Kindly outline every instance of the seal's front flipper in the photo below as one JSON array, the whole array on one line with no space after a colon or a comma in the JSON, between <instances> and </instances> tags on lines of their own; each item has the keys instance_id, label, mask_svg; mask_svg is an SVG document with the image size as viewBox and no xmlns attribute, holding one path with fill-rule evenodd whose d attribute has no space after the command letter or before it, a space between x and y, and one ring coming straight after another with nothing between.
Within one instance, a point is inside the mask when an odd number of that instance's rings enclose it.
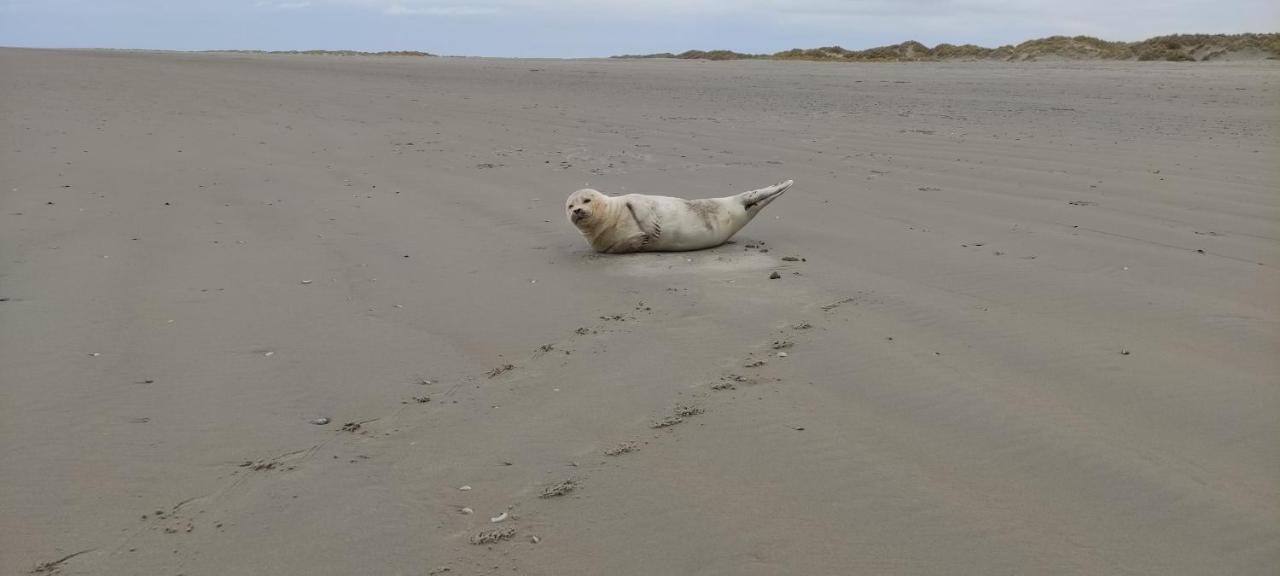
<instances>
[{"instance_id":1,"label":"seal's front flipper","mask_svg":"<svg viewBox=\"0 0 1280 576\"><path fill-rule=\"evenodd\" d=\"M767 187L742 193L736 196L743 204L747 211L752 213L757 212L770 203L793 185L793 180L786 180L786 181Z\"/></svg>"},{"instance_id":2,"label":"seal's front flipper","mask_svg":"<svg viewBox=\"0 0 1280 576\"><path fill-rule=\"evenodd\" d=\"M645 235L637 250L642 250L651 243L659 239L662 234L661 224L654 206L649 202L641 200L626 201L626 206L639 229Z\"/></svg>"}]
</instances>

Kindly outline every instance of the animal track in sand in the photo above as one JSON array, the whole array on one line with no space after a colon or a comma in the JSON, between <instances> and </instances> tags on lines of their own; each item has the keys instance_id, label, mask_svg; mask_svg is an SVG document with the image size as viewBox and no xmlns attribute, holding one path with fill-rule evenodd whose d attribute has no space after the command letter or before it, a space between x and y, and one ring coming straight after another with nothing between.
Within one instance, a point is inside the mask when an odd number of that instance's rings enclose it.
<instances>
[{"instance_id":1,"label":"animal track in sand","mask_svg":"<svg viewBox=\"0 0 1280 576\"><path fill-rule=\"evenodd\" d=\"M649 427L653 429L670 428L707 413L708 407L702 403L683 402L673 405L670 413L650 422ZM728 392L744 386L757 385L761 380L734 373L726 373L709 387L716 391L725 391L725 395L717 395L722 401L737 402L746 398ZM747 361L757 367L765 365L764 360L755 360L749 356L761 353L773 355L780 351L803 345L804 339L779 339L764 340L756 350L748 355ZM555 499L580 489L580 479L570 478L545 486L537 494L539 499ZM501 529L486 530L473 534L469 542L482 545L493 544L514 538L516 527L510 526ZM602 449L603 456L614 458L637 451L650 443L626 440ZM599 317L606 322L623 322L637 320L633 316L620 314ZM592 328L580 327L569 336L568 341L572 342L578 337L596 333ZM810 322L784 325L783 332L789 327L793 330L808 330L816 327ZM562 343L556 342L538 347L535 356L557 349ZM823 308L828 311L847 303L855 302L855 297L850 297ZM607 466L626 465L622 462L601 460L598 465ZM634 308L648 312L649 305L642 303ZM763 378L768 381L780 381L775 378Z\"/></svg>"},{"instance_id":2,"label":"animal track in sand","mask_svg":"<svg viewBox=\"0 0 1280 576\"><path fill-rule=\"evenodd\" d=\"M496 377L515 368L513 364L508 363L494 368L486 372L486 376L491 379Z\"/></svg>"},{"instance_id":3,"label":"animal track in sand","mask_svg":"<svg viewBox=\"0 0 1280 576\"><path fill-rule=\"evenodd\" d=\"M683 422L687 419L694 416L700 415L705 413L705 409L700 407L680 404L673 408L672 415L664 417L651 423L650 427L656 429L671 427Z\"/></svg>"},{"instance_id":4,"label":"animal track in sand","mask_svg":"<svg viewBox=\"0 0 1280 576\"><path fill-rule=\"evenodd\" d=\"M572 343L573 336L559 341L544 343L536 348L529 359L535 360L553 351L559 350L566 356L571 355L574 351L563 346L567 343ZM488 379L492 379L517 369L517 365L513 363L504 363L483 373ZM598 316L602 320L623 322L637 320L634 316L619 314ZM579 336L599 334L599 329L584 327L575 328L572 334ZM650 311L650 307L644 307L643 310ZM644 306L643 301L640 306Z\"/></svg>"},{"instance_id":5,"label":"animal track in sand","mask_svg":"<svg viewBox=\"0 0 1280 576\"><path fill-rule=\"evenodd\" d=\"M63 564L76 557L95 550L94 548L90 548L66 555L58 559L51 561L41 563L31 570L30 574L55 574L60 572Z\"/></svg>"},{"instance_id":6,"label":"animal track in sand","mask_svg":"<svg viewBox=\"0 0 1280 576\"><path fill-rule=\"evenodd\" d=\"M728 374L720 377L718 382L714 383L709 387L714 391L723 391L736 390L739 385L746 386L753 386L761 383L761 379L757 378L749 377L733 373ZM779 379L773 378L772 381L780 381Z\"/></svg>"},{"instance_id":7,"label":"animal track in sand","mask_svg":"<svg viewBox=\"0 0 1280 576\"><path fill-rule=\"evenodd\" d=\"M638 442L632 441L625 441L605 450L604 453L607 456L617 456L637 451L639 450L641 446Z\"/></svg>"},{"instance_id":8,"label":"animal track in sand","mask_svg":"<svg viewBox=\"0 0 1280 576\"><path fill-rule=\"evenodd\" d=\"M683 418L687 418L705 413L705 409L699 407L687 405L678 405L672 410L675 416Z\"/></svg>"},{"instance_id":9,"label":"animal track in sand","mask_svg":"<svg viewBox=\"0 0 1280 576\"><path fill-rule=\"evenodd\" d=\"M855 300L853 298L849 297L840 300L823 306L820 308L824 311L830 311L835 309L847 303L853 302Z\"/></svg>"},{"instance_id":10,"label":"animal track in sand","mask_svg":"<svg viewBox=\"0 0 1280 576\"><path fill-rule=\"evenodd\" d=\"M652 423L650 427L656 429L666 428L677 425L684 422L684 418L676 416L667 416Z\"/></svg>"},{"instance_id":11,"label":"animal track in sand","mask_svg":"<svg viewBox=\"0 0 1280 576\"><path fill-rule=\"evenodd\" d=\"M552 498L562 496L576 490L579 486L578 482L574 479L567 479L546 487L539 496L541 498Z\"/></svg>"},{"instance_id":12,"label":"animal track in sand","mask_svg":"<svg viewBox=\"0 0 1280 576\"><path fill-rule=\"evenodd\" d=\"M275 470L292 470L296 468L296 463L306 458L319 448L319 444L306 449L292 451L270 458L253 461L246 460L238 465L241 468L245 468L251 471L257 472Z\"/></svg>"},{"instance_id":13,"label":"animal track in sand","mask_svg":"<svg viewBox=\"0 0 1280 576\"><path fill-rule=\"evenodd\" d=\"M491 544L511 539L516 533L515 527L503 527L491 529L481 531L471 536L469 540L472 545L482 545Z\"/></svg>"}]
</instances>

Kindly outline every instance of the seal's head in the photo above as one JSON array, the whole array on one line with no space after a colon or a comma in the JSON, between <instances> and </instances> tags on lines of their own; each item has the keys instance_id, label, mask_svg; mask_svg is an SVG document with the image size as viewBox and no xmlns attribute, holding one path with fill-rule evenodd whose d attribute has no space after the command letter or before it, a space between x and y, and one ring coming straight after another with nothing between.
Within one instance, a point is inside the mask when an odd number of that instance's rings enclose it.
<instances>
[{"instance_id":1,"label":"seal's head","mask_svg":"<svg viewBox=\"0 0 1280 576\"><path fill-rule=\"evenodd\" d=\"M605 214L605 208L609 198L594 189L582 189L571 194L566 202L566 215L573 224L580 228L589 227L597 216Z\"/></svg>"}]
</instances>

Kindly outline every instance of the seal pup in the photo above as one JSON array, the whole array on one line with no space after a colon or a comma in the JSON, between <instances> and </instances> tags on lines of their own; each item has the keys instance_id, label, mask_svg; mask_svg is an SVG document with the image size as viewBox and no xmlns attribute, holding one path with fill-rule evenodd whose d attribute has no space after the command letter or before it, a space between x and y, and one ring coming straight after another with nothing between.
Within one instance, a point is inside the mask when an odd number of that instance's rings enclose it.
<instances>
[{"instance_id":1,"label":"seal pup","mask_svg":"<svg viewBox=\"0 0 1280 576\"><path fill-rule=\"evenodd\" d=\"M566 216L588 241L595 251L603 253L617 253L697 250L721 245L749 222L765 207L793 185L792 179L775 185L726 197L689 200L674 197L632 194L610 197L594 189L582 189L571 194L566 203Z\"/></svg>"}]
</instances>

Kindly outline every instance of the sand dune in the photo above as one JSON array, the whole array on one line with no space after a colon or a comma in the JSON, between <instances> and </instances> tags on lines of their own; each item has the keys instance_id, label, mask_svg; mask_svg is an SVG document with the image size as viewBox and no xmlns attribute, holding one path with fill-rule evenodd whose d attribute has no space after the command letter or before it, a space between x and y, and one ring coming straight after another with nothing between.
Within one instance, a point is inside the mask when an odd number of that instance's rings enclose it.
<instances>
[{"instance_id":1,"label":"sand dune","mask_svg":"<svg viewBox=\"0 0 1280 576\"><path fill-rule=\"evenodd\" d=\"M1245 34L1177 34L1154 37L1135 42L1110 41L1088 36L1053 36L1028 40L1020 43L991 48L970 44L958 45L943 43L931 48L917 41L912 41L860 50L851 50L838 46L830 46L806 49L796 48L769 54L752 54L726 50L688 50L677 54L667 53L616 56L620 58L661 58L727 60L750 59L805 60L860 62L930 61L972 61L979 60L1014 62L1080 60L1174 61L1182 62L1280 59L1280 33Z\"/></svg>"},{"instance_id":2,"label":"sand dune","mask_svg":"<svg viewBox=\"0 0 1280 576\"><path fill-rule=\"evenodd\" d=\"M1280 66L1270 62L1180 65L1155 63L830 65L792 62L568 61L82 52L0 49L0 219L0 573L123 574L1269 574L1280 561L1280 360L1280 177L1276 106ZM560 213L564 196L579 187L704 198L788 179L797 185L723 248L684 254L594 255Z\"/></svg>"}]
</instances>

